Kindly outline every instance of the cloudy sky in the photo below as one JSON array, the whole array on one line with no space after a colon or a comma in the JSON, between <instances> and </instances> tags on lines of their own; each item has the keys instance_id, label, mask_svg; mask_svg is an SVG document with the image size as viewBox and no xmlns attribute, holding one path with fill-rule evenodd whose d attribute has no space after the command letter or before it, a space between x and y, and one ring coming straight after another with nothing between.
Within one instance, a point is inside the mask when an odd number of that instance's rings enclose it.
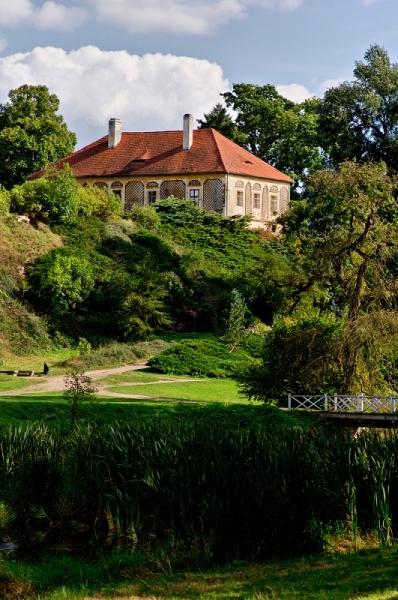
<instances>
[{"instance_id":1,"label":"cloudy sky","mask_svg":"<svg viewBox=\"0 0 398 600\"><path fill-rule=\"evenodd\" d=\"M108 118L121 117L126 130L151 130L180 128L183 113L191 111L198 119L219 100L219 95L235 82L272 83L289 98L299 101L311 95L321 95L326 88L342 80L351 78L355 60L361 59L370 44L377 43L385 47L394 61L398 61L398 0L0 0L0 103L5 101L9 90L22 84L45 84L61 99L61 110L70 128L78 134L80 146L104 134Z\"/></svg>"}]
</instances>

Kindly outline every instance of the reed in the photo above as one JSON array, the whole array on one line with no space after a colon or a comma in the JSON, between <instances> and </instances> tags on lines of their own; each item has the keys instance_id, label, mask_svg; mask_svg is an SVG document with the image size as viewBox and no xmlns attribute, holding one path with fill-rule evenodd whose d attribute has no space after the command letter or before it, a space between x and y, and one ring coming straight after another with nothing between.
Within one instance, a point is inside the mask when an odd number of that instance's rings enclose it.
<instances>
[{"instance_id":1,"label":"reed","mask_svg":"<svg viewBox=\"0 0 398 600\"><path fill-rule=\"evenodd\" d=\"M42 553L50 547L88 554L98 553L99 549L121 546L129 550L167 547L175 561L203 564L240 559L265 559L317 552L323 548L327 531L343 524L356 535L357 530L377 531L382 544L391 544L398 528L398 472L395 457L398 447L398 435L394 432L383 434L366 433L355 439L351 433L319 428L307 430L284 426L272 427L258 417L242 421L169 419L157 418L134 423L117 423L111 426L79 425L63 433L47 425L9 426L0 429L0 497L14 517L10 528L25 553Z\"/></svg>"}]
</instances>

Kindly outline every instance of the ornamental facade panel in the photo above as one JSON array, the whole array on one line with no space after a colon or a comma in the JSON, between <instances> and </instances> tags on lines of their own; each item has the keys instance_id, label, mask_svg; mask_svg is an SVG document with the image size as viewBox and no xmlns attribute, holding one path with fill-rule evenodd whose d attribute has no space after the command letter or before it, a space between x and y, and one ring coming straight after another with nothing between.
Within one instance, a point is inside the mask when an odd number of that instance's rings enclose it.
<instances>
[{"instance_id":1,"label":"ornamental facade panel","mask_svg":"<svg viewBox=\"0 0 398 600\"><path fill-rule=\"evenodd\" d=\"M270 211L269 210L269 189L267 185L265 185L263 189L262 200L262 215L261 217L263 221L267 221L269 218Z\"/></svg>"},{"instance_id":2,"label":"ornamental facade panel","mask_svg":"<svg viewBox=\"0 0 398 600\"><path fill-rule=\"evenodd\" d=\"M203 208L207 210L222 213L224 209L225 199L225 185L223 181L219 179L209 179L204 182L203 188Z\"/></svg>"},{"instance_id":3,"label":"ornamental facade panel","mask_svg":"<svg viewBox=\"0 0 398 600\"><path fill-rule=\"evenodd\" d=\"M288 208L289 200L289 188L285 186L281 188L280 195L280 213L282 214L286 212L287 212Z\"/></svg>"},{"instance_id":4,"label":"ornamental facade panel","mask_svg":"<svg viewBox=\"0 0 398 600\"><path fill-rule=\"evenodd\" d=\"M181 199L184 199L186 196L186 186L183 180L168 180L162 182L160 188L160 199L165 199L171 196Z\"/></svg>"},{"instance_id":5,"label":"ornamental facade panel","mask_svg":"<svg viewBox=\"0 0 398 600\"><path fill-rule=\"evenodd\" d=\"M144 205L144 183L137 181L131 181L127 183L125 190L125 210L128 211L134 206L139 205Z\"/></svg>"},{"instance_id":6,"label":"ornamental facade panel","mask_svg":"<svg viewBox=\"0 0 398 600\"><path fill-rule=\"evenodd\" d=\"M249 215L251 214L253 209L252 204L252 187L250 182L249 181L246 185L245 192L245 214Z\"/></svg>"}]
</instances>

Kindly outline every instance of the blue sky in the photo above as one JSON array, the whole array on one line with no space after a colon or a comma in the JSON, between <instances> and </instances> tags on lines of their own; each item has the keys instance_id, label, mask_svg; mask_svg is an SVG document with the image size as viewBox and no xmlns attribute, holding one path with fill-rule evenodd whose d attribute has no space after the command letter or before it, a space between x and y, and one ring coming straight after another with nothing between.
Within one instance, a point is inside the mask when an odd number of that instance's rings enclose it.
<instances>
[{"instance_id":1,"label":"blue sky","mask_svg":"<svg viewBox=\"0 0 398 600\"><path fill-rule=\"evenodd\" d=\"M322 95L325 88L351 76L355 60L361 59L370 44L377 43L385 47L394 61L398 61L398 0L215 0L0 0L0 100L4 101L10 88L26 83L44 83L59 96L63 113L71 128L77 132L80 146L103 134L109 116L121 117L127 130L179 128L183 112L193 112L198 119L217 102L219 93L228 89L233 82L273 83L290 98L299 100L309 95Z\"/></svg>"}]
</instances>

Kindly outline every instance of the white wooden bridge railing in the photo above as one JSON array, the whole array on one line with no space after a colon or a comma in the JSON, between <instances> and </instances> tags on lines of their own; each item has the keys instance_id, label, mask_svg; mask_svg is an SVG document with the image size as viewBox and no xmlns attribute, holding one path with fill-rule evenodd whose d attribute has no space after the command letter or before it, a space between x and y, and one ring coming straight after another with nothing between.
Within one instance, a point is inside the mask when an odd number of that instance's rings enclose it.
<instances>
[{"instance_id":1,"label":"white wooden bridge railing","mask_svg":"<svg viewBox=\"0 0 398 600\"><path fill-rule=\"evenodd\" d=\"M297 409L328 412L351 413L394 413L398 411L398 397L383 397L369 396L362 394L352 396L346 395L298 395L288 394L288 410Z\"/></svg>"}]
</instances>

